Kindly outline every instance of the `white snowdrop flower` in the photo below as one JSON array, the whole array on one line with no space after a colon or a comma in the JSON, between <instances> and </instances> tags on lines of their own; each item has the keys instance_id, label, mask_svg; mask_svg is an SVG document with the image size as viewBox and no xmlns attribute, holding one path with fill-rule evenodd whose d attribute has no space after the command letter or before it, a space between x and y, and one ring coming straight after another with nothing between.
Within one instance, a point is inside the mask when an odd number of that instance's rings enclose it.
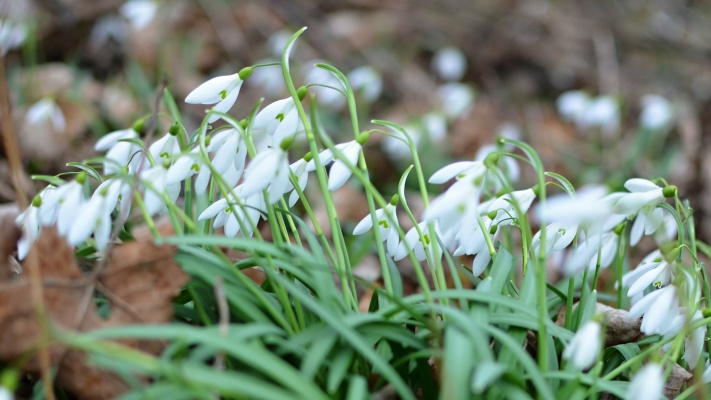
<instances>
[{"instance_id":1,"label":"white snowdrop flower","mask_svg":"<svg viewBox=\"0 0 711 400\"><path fill-rule=\"evenodd\" d=\"M467 60L465 54L459 49L455 47L445 47L438 50L435 54L432 60L432 68L443 80L450 81L457 81L462 79L467 69Z\"/></svg>"},{"instance_id":2,"label":"white snowdrop flower","mask_svg":"<svg viewBox=\"0 0 711 400\"><path fill-rule=\"evenodd\" d=\"M669 285L658 289L646 295L631 307L629 315L632 318L637 318L643 315L643 320L640 330L644 333L648 335L659 333L665 329L674 319L677 314L679 306L679 302L676 289L674 285Z\"/></svg>"},{"instance_id":3,"label":"white snowdrop flower","mask_svg":"<svg viewBox=\"0 0 711 400\"><path fill-rule=\"evenodd\" d=\"M140 30L151 22L157 13L158 5L154 0L130 0L121 5L118 12L127 19L136 30Z\"/></svg>"},{"instance_id":4,"label":"white snowdrop flower","mask_svg":"<svg viewBox=\"0 0 711 400\"><path fill-rule=\"evenodd\" d=\"M428 221L438 221L441 228L445 233L445 242L447 246L453 244L451 239L454 239L463 224L463 221L475 221L478 210L480 197L481 187L476 178L465 178L457 181L442 194L433 199L430 205L423 213L423 220ZM472 229L479 228L475 222L471 224Z\"/></svg>"},{"instance_id":5,"label":"white snowdrop flower","mask_svg":"<svg viewBox=\"0 0 711 400\"><path fill-rule=\"evenodd\" d=\"M600 96L590 101L588 107L582 117L582 124L584 128L599 127L605 134L610 135L618 132L620 122L619 105L616 99L611 96Z\"/></svg>"},{"instance_id":6,"label":"white snowdrop flower","mask_svg":"<svg viewBox=\"0 0 711 400\"><path fill-rule=\"evenodd\" d=\"M232 166L240 176L245 167L247 154L247 146L244 141L242 128L237 129L233 127L220 131L212 136L206 150L215 153L212 162L214 168L218 173L225 174Z\"/></svg>"},{"instance_id":7,"label":"white snowdrop flower","mask_svg":"<svg viewBox=\"0 0 711 400\"><path fill-rule=\"evenodd\" d=\"M393 257L395 261L401 260L409 254L408 248L412 250L417 260L422 261L427 259L427 253L431 256L434 261L442 257L443 252L438 242L436 246L437 251L435 253L435 246L436 238L431 237L427 221L423 221L418 224L418 226L422 232L422 238L415 227L411 228L406 234L403 242L399 243L398 250ZM436 235L441 237L441 233L435 223L434 230Z\"/></svg>"},{"instance_id":8,"label":"white snowdrop flower","mask_svg":"<svg viewBox=\"0 0 711 400\"><path fill-rule=\"evenodd\" d=\"M606 232L602 232L592 234L576 247L565 266L565 274L572 275L581 272L585 267L593 271L597 265L599 260L600 268L607 268L612 262L617 251L618 243L618 236L612 231Z\"/></svg>"},{"instance_id":9,"label":"white snowdrop flower","mask_svg":"<svg viewBox=\"0 0 711 400\"><path fill-rule=\"evenodd\" d=\"M245 177L242 187L241 195L246 197L266 189L268 194L268 200L271 205L280 200L285 193L289 191L290 187L289 175L291 171L288 160L288 154L286 150L292 142L288 141L280 147L267 149L257 154L247 167L245 171Z\"/></svg>"},{"instance_id":10,"label":"white snowdrop flower","mask_svg":"<svg viewBox=\"0 0 711 400\"><path fill-rule=\"evenodd\" d=\"M497 163L497 167L501 169L509 180L512 182L517 182L520 176L520 169L518 163L511 157L506 156L500 159L503 163ZM474 159L484 161L488 155L496 152L501 150L498 146L491 144L481 146L477 153Z\"/></svg>"},{"instance_id":11,"label":"white snowdrop flower","mask_svg":"<svg viewBox=\"0 0 711 400\"><path fill-rule=\"evenodd\" d=\"M646 288L653 284L658 288L667 285L672 281L674 274L674 264L666 261L662 256L660 250L656 250L646 256L638 266L633 270L623 275L622 280L622 285L629 288L627 295L631 298L643 293Z\"/></svg>"},{"instance_id":12,"label":"white snowdrop flower","mask_svg":"<svg viewBox=\"0 0 711 400\"><path fill-rule=\"evenodd\" d=\"M585 370L591 368L597 359L601 348L601 327L599 323L595 321L588 321L579 328L566 347L562 355L562 357L570 362L577 370Z\"/></svg>"},{"instance_id":13,"label":"white snowdrop flower","mask_svg":"<svg viewBox=\"0 0 711 400\"><path fill-rule=\"evenodd\" d=\"M179 195L181 187L180 183L167 184L166 178L168 169L165 164L160 164L142 172L140 176L141 182L150 184L150 187L146 186L144 193L144 202L147 212L151 215L167 212L167 206L165 201L163 195L167 194L170 202L174 203L177 199Z\"/></svg>"},{"instance_id":14,"label":"white snowdrop flower","mask_svg":"<svg viewBox=\"0 0 711 400\"><path fill-rule=\"evenodd\" d=\"M22 231L22 235L17 244L17 256L18 260L23 260L29 252L30 249L39 236L41 229L40 213L41 201L41 196L36 196L33 200L32 204L23 212L16 217L15 224Z\"/></svg>"},{"instance_id":15,"label":"white snowdrop flower","mask_svg":"<svg viewBox=\"0 0 711 400\"><path fill-rule=\"evenodd\" d=\"M50 226L56 223L58 214L59 198L57 195L57 186L49 185L40 192L41 204L39 207L39 215L41 226Z\"/></svg>"},{"instance_id":16,"label":"white snowdrop flower","mask_svg":"<svg viewBox=\"0 0 711 400\"><path fill-rule=\"evenodd\" d=\"M156 163L164 163L162 162L172 163L173 159L179 155L181 151L177 136L173 135L170 133L166 133L165 135L150 145L148 150Z\"/></svg>"},{"instance_id":17,"label":"white snowdrop flower","mask_svg":"<svg viewBox=\"0 0 711 400\"><path fill-rule=\"evenodd\" d=\"M136 156L142 149L136 144L128 141L123 141L126 139L138 139L138 134L133 128L129 128L112 132L104 136L97 141L94 148L98 151L107 150L103 164L104 174L109 175L121 172L124 166L129 166L129 171L136 169L141 157Z\"/></svg>"},{"instance_id":18,"label":"white snowdrop flower","mask_svg":"<svg viewBox=\"0 0 711 400\"><path fill-rule=\"evenodd\" d=\"M166 184L177 184L197 174L198 176L195 182L195 189L197 194L202 194L206 191L210 176L210 169L203 160L199 146L187 153L180 155L173 164L168 169L166 173Z\"/></svg>"},{"instance_id":19,"label":"white snowdrop flower","mask_svg":"<svg viewBox=\"0 0 711 400\"><path fill-rule=\"evenodd\" d=\"M440 112L429 112L423 116L421 122L425 132L426 132L431 143L436 144L442 143L445 140L447 132L447 120Z\"/></svg>"},{"instance_id":20,"label":"white snowdrop flower","mask_svg":"<svg viewBox=\"0 0 711 400\"><path fill-rule=\"evenodd\" d=\"M263 91L266 97L272 98L283 95L287 90L281 70L278 66L265 67L255 68L251 77L246 83L252 87ZM267 64L279 62L279 60L270 58L257 61L255 64Z\"/></svg>"},{"instance_id":21,"label":"white snowdrop flower","mask_svg":"<svg viewBox=\"0 0 711 400\"><path fill-rule=\"evenodd\" d=\"M690 371L694 369L700 359L706 334L706 325L702 325L702 326L692 331L685 339L685 346L684 359L689 366ZM703 319L702 312L697 310L691 320L692 323Z\"/></svg>"},{"instance_id":22,"label":"white snowdrop flower","mask_svg":"<svg viewBox=\"0 0 711 400\"><path fill-rule=\"evenodd\" d=\"M644 95L641 101L642 109L639 122L642 127L653 130L658 130L669 126L673 122L674 116L674 109L671 103L666 99L658 95Z\"/></svg>"},{"instance_id":23,"label":"white snowdrop flower","mask_svg":"<svg viewBox=\"0 0 711 400\"><path fill-rule=\"evenodd\" d=\"M75 222L69 231L67 238L70 245L76 246L84 242L93 232L97 250L102 250L106 248L110 236L112 223L111 220L111 215L118 201L121 190L122 182L119 180L106 180L97 188L92 196L83 206L81 212L82 217Z\"/></svg>"},{"instance_id":24,"label":"white snowdrop flower","mask_svg":"<svg viewBox=\"0 0 711 400\"><path fill-rule=\"evenodd\" d=\"M352 172L343 160L342 160L331 153L333 156L334 161L329 172L328 183L328 189L331 191L335 191L342 187L351 176ZM359 139L344 143L339 144L335 146L342 154L346 161L352 166L357 168L358 160L362 150L362 145L359 141L365 142L368 138L368 133L360 135ZM323 152L324 158L328 159L329 150L328 149ZM324 165L328 163L324 161Z\"/></svg>"},{"instance_id":25,"label":"white snowdrop flower","mask_svg":"<svg viewBox=\"0 0 711 400\"><path fill-rule=\"evenodd\" d=\"M626 189L630 192L625 194L615 203L614 208L616 213L630 214L635 213L644 207L655 207L666 199L663 188L646 179L637 178L633 178L626 181L624 185ZM674 186L669 187L676 189ZM670 192L672 189L668 189Z\"/></svg>"},{"instance_id":26,"label":"white snowdrop flower","mask_svg":"<svg viewBox=\"0 0 711 400\"><path fill-rule=\"evenodd\" d=\"M264 108L255 116L251 131L252 137L256 147L260 150L270 146L277 146L285 139L293 137L301 127L301 122L298 115L298 111L292 98L290 97L269 104Z\"/></svg>"},{"instance_id":27,"label":"white snowdrop flower","mask_svg":"<svg viewBox=\"0 0 711 400\"><path fill-rule=\"evenodd\" d=\"M57 228L60 235L66 237L75 221L79 219L79 212L86 200L84 193L84 184L86 177L85 173L80 173L75 180L58 187L55 195L59 204L57 212Z\"/></svg>"},{"instance_id":28,"label":"white snowdrop flower","mask_svg":"<svg viewBox=\"0 0 711 400\"><path fill-rule=\"evenodd\" d=\"M399 243L398 226L398 222L396 214L396 204L398 199L397 194L385 208L375 210L375 217L377 221L382 241L386 243L386 250L388 255L392 257L397 254ZM373 219L371 214L367 214L354 228L353 235L361 235L373 228Z\"/></svg>"},{"instance_id":29,"label":"white snowdrop flower","mask_svg":"<svg viewBox=\"0 0 711 400\"><path fill-rule=\"evenodd\" d=\"M441 85L437 91L443 113L450 119L456 119L470 112L474 104L475 94L474 90L468 85L461 83L452 82Z\"/></svg>"},{"instance_id":30,"label":"white snowdrop flower","mask_svg":"<svg viewBox=\"0 0 711 400\"><path fill-rule=\"evenodd\" d=\"M494 242L500 231L490 218L487 216L482 217L482 221L485 231L482 231L471 211L468 216L463 219L470 222L461 225L456 234L455 238L459 245L453 252L454 256L467 255L476 256L472 264L472 273L476 276L481 275L491 259L487 244L487 235Z\"/></svg>"},{"instance_id":31,"label":"white snowdrop flower","mask_svg":"<svg viewBox=\"0 0 711 400\"><path fill-rule=\"evenodd\" d=\"M556 102L556 107L559 114L566 120L579 125L583 122L583 118L589 107L591 99L587 93L577 90L573 90L565 92L559 96Z\"/></svg>"},{"instance_id":32,"label":"white snowdrop flower","mask_svg":"<svg viewBox=\"0 0 711 400\"><path fill-rule=\"evenodd\" d=\"M547 198L544 204L536 207L535 213L541 221L547 221L558 222L563 225L585 225L600 221L605 219L613 213L612 207L605 198L609 190L603 186L593 185L583 187L578 190L574 196L564 193L551 196Z\"/></svg>"},{"instance_id":33,"label":"white snowdrop flower","mask_svg":"<svg viewBox=\"0 0 711 400\"><path fill-rule=\"evenodd\" d=\"M213 227L216 228L224 227L225 235L229 237L235 237L239 232L243 230L243 235L251 237L261 216L261 212L265 207L263 196L258 192L246 197L241 196L242 188L241 184L228 195L229 201L225 198L218 200L203 211L197 219L202 220L209 219L214 217Z\"/></svg>"},{"instance_id":34,"label":"white snowdrop flower","mask_svg":"<svg viewBox=\"0 0 711 400\"><path fill-rule=\"evenodd\" d=\"M315 163L311 163L311 157L309 152L304 158L298 160L290 165L291 172L295 175L299 189L303 192L308 182L309 173L315 171ZM293 207L299 199L298 193L292 185L292 189L286 192L291 191L289 198L289 207Z\"/></svg>"},{"instance_id":35,"label":"white snowdrop flower","mask_svg":"<svg viewBox=\"0 0 711 400\"><path fill-rule=\"evenodd\" d=\"M315 60L310 62L306 63L308 70L306 77L306 81L312 84L324 85L332 87L339 90L345 90L338 79L333 76L330 72L314 66L316 64L325 62L322 60ZM345 97L339 92L330 88L319 86L314 86L310 88L316 93L316 101L322 106L332 110L337 110L342 108L346 103Z\"/></svg>"},{"instance_id":36,"label":"white snowdrop flower","mask_svg":"<svg viewBox=\"0 0 711 400\"><path fill-rule=\"evenodd\" d=\"M711 383L711 361L707 361L703 374L701 378L701 381L705 384L707 384Z\"/></svg>"},{"instance_id":37,"label":"white snowdrop flower","mask_svg":"<svg viewBox=\"0 0 711 400\"><path fill-rule=\"evenodd\" d=\"M664 213L661 226L654 232L654 238L658 245L677 239L677 230L678 228L676 220L670 213Z\"/></svg>"},{"instance_id":38,"label":"white snowdrop flower","mask_svg":"<svg viewBox=\"0 0 711 400\"><path fill-rule=\"evenodd\" d=\"M34 126L44 126L45 124L49 124L55 132L60 133L64 132L66 128L66 121L63 113L52 97L45 97L35 103L27 109L26 119L27 123Z\"/></svg>"},{"instance_id":39,"label":"white snowdrop flower","mask_svg":"<svg viewBox=\"0 0 711 400\"><path fill-rule=\"evenodd\" d=\"M486 171L486 167L482 161L461 161L457 162L451 163L439 169L429 178L428 182L434 184L442 184L456 177L459 180L466 178L477 178L482 176Z\"/></svg>"},{"instance_id":40,"label":"white snowdrop flower","mask_svg":"<svg viewBox=\"0 0 711 400\"><path fill-rule=\"evenodd\" d=\"M355 69L348 73L347 77L354 92L362 94L363 98L368 102L371 103L376 100L380 96L382 89L382 76L373 68L366 65Z\"/></svg>"},{"instance_id":41,"label":"white snowdrop flower","mask_svg":"<svg viewBox=\"0 0 711 400\"><path fill-rule=\"evenodd\" d=\"M512 224L519 216L516 207L524 214L527 212L536 196L535 192L531 189L526 189L505 194L497 198L485 211L496 216L493 219L493 224L500 226L504 226Z\"/></svg>"},{"instance_id":42,"label":"white snowdrop flower","mask_svg":"<svg viewBox=\"0 0 711 400\"><path fill-rule=\"evenodd\" d=\"M654 363L649 363L644 366L635 374L626 391L625 400L658 400L662 397L662 393L665 382L663 374L663 369L661 365Z\"/></svg>"},{"instance_id":43,"label":"white snowdrop flower","mask_svg":"<svg viewBox=\"0 0 711 400\"><path fill-rule=\"evenodd\" d=\"M25 42L27 35L27 28L23 24L7 19L0 19L0 56L5 56L9 50L20 47Z\"/></svg>"},{"instance_id":44,"label":"white snowdrop flower","mask_svg":"<svg viewBox=\"0 0 711 400\"><path fill-rule=\"evenodd\" d=\"M209 80L200 85L195 89L186 97L185 102L192 104L213 104L217 103L213 108L213 110L225 113L230 110L236 101L243 83L252 73L252 68L248 67L242 69L236 74L216 77ZM221 116L214 114L207 119L209 123L217 121Z\"/></svg>"},{"instance_id":45,"label":"white snowdrop flower","mask_svg":"<svg viewBox=\"0 0 711 400\"><path fill-rule=\"evenodd\" d=\"M574 224L565 225L558 222L553 222L545 227L546 235L546 257L552 256L554 252L559 252L569 246L577 235L578 225ZM541 230L533 236L531 243L531 251L538 256L540 250Z\"/></svg>"}]
</instances>

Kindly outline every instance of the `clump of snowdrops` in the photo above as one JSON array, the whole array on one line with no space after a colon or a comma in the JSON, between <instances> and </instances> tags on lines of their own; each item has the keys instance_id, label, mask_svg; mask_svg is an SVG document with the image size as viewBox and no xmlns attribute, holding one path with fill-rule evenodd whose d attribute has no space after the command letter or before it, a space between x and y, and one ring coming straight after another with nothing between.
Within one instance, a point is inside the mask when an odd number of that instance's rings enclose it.
<instances>
[{"instance_id":1,"label":"clump of snowdrops","mask_svg":"<svg viewBox=\"0 0 711 400\"><path fill-rule=\"evenodd\" d=\"M193 278L176 300L176 319L172 325L111 328L82 335L87 338L146 338L170 343L162 356L154 359L92 345L90 350L99 365L122 373L137 372L153 378L148 386L138 384L124 397L201 398L325 399L332 398L364 399L395 393L401 398L597 398L605 392L624 399L659 398L676 366L690 373L673 393L681 398L704 395L711 373L704 370L708 364L709 284L699 256L710 248L696 239L692 211L674 186L661 179L631 178L619 192L600 185L575 189L565 177L546 171L534 149L520 141L503 137L475 160L452 162L428 177L423 175L418 152L408 132L397 124L375 119L367 128L360 125L356 96L346 76L333 66L317 64L338 82L325 88L345 98L352 126L352 140L336 144L324 130L311 88L324 85L296 86L289 69L290 52L302 29L290 38L280 62L249 66L232 75L213 77L190 93L184 101L208 106L206 117L194 131L185 126L170 91L164 91L164 104L172 125L164 135L147 132L146 120L100 138L95 147L103 156L72 165L79 171L59 177L38 177L50 183L16 221L24 234L18 243L18 258L23 259L43 228L55 226L81 257L102 259L112 242L131 239L124 226L139 219L153 231L157 242L179 245L178 261ZM395 193L382 193L371 183L363 146L376 134L403 142L411 151L412 165L403 172ZM280 69L290 97L230 115L243 83L258 69ZM349 229L340 222L331 192L350 184L364 191L369 214ZM383 285L375 286L352 273L359 256L352 237L371 237L363 243L378 256ZM413 267L421 291L405 296L398 264ZM638 265L631 265L630 249L643 241L657 245ZM634 340L620 340L610 325L622 320L624 329L638 330ZM154 221L167 215L176 234L162 237ZM423 215L415 215L407 203L415 190L426 206ZM322 226L313 211L314 198L325 204L328 226ZM265 281L259 285L243 272L254 266L264 271ZM373 289L366 311L360 308L359 287ZM520 182L521 169L533 170L535 182ZM218 358L224 361L208 371L189 367L211 365ZM227 250L244 254L236 262L225 255ZM228 303L227 313L220 305L221 297ZM563 278L549 282L554 271ZM432 197L429 187L442 192Z\"/></svg>"}]
</instances>

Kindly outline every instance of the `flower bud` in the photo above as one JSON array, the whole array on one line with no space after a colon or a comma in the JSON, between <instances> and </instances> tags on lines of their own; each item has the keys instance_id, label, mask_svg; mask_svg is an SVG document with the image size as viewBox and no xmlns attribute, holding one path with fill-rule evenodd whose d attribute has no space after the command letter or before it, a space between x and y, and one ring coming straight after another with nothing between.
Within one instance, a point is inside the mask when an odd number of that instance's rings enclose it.
<instances>
[{"instance_id":1,"label":"flower bud","mask_svg":"<svg viewBox=\"0 0 711 400\"><path fill-rule=\"evenodd\" d=\"M662 191L664 197L667 198L672 198L676 197L678 191L677 186L673 185L669 185L665 187L664 187Z\"/></svg>"},{"instance_id":2,"label":"flower bud","mask_svg":"<svg viewBox=\"0 0 711 400\"><path fill-rule=\"evenodd\" d=\"M253 68L251 67L246 67L239 71L238 75L240 79L244 81L250 77L253 71Z\"/></svg>"},{"instance_id":3,"label":"flower bud","mask_svg":"<svg viewBox=\"0 0 711 400\"><path fill-rule=\"evenodd\" d=\"M305 98L308 93L308 88L305 86L301 86L296 91L298 99L301 101Z\"/></svg>"}]
</instances>

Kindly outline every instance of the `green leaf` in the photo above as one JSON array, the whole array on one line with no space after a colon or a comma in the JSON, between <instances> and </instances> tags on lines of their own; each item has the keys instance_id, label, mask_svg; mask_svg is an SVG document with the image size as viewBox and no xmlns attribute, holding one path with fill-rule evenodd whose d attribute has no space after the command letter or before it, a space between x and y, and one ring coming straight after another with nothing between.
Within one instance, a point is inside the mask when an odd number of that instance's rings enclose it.
<instances>
[{"instance_id":1,"label":"green leaf","mask_svg":"<svg viewBox=\"0 0 711 400\"><path fill-rule=\"evenodd\" d=\"M483 393L489 386L500 378L508 369L507 365L493 361L483 361L476 366L471 381L471 392L478 395Z\"/></svg>"}]
</instances>

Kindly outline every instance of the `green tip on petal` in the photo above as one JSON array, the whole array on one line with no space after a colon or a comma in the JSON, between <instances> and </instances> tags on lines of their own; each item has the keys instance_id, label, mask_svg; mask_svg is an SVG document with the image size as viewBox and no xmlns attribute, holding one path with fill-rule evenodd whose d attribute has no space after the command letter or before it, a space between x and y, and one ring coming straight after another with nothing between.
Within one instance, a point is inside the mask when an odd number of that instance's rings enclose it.
<instances>
[{"instance_id":1,"label":"green tip on petal","mask_svg":"<svg viewBox=\"0 0 711 400\"><path fill-rule=\"evenodd\" d=\"M76 181L81 184L83 184L86 180L86 173L84 172L79 172L81 173L77 174Z\"/></svg>"},{"instance_id":2,"label":"green tip on petal","mask_svg":"<svg viewBox=\"0 0 711 400\"><path fill-rule=\"evenodd\" d=\"M251 67L246 67L239 71L238 75L240 79L244 81L250 77L253 71L253 68Z\"/></svg>"},{"instance_id":3,"label":"green tip on petal","mask_svg":"<svg viewBox=\"0 0 711 400\"><path fill-rule=\"evenodd\" d=\"M105 197L108 193L109 188L108 185L104 187L103 187L100 193L101 196Z\"/></svg>"},{"instance_id":4,"label":"green tip on petal","mask_svg":"<svg viewBox=\"0 0 711 400\"><path fill-rule=\"evenodd\" d=\"M360 144L361 146L363 145L369 140L370 136L370 132L368 131L363 131L365 132L361 132L356 138L356 142Z\"/></svg>"},{"instance_id":5,"label":"green tip on petal","mask_svg":"<svg viewBox=\"0 0 711 400\"><path fill-rule=\"evenodd\" d=\"M32 201L32 206L36 207L40 207L42 204L42 200L40 195L39 194L35 196Z\"/></svg>"},{"instance_id":6,"label":"green tip on petal","mask_svg":"<svg viewBox=\"0 0 711 400\"><path fill-rule=\"evenodd\" d=\"M179 134L180 130L180 126L178 122L176 121L170 126L169 131L168 133L173 136L177 136Z\"/></svg>"},{"instance_id":7,"label":"green tip on petal","mask_svg":"<svg viewBox=\"0 0 711 400\"><path fill-rule=\"evenodd\" d=\"M390 204L394 206L396 206L399 202L399 195L395 194L391 199L389 203Z\"/></svg>"},{"instance_id":8,"label":"green tip on petal","mask_svg":"<svg viewBox=\"0 0 711 400\"><path fill-rule=\"evenodd\" d=\"M145 133L145 118L141 118L133 123L132 128L137 133L141 134Z\"/></svg>"},{"instance_id":9,"label":"green tip on petal","mask_svg":"<svg viewBox=\"0 0 711 400\"><path fill-rule=\"evenodd\" d=\"M313 158L313 156L311 152L307 152L303 157L304 161L308 162L312 160Z\"/></svg>"},{"instance_id":10,"label":"green tip on petal","mask_svg":"<svg viewBox=\"0 0 711 400\"><path fill-rule=\"evenodd\" d=\"M292 144L294 139L293 140L293 136L289 137L288 137L283 140L280 145L280 148L285 151L288 151Z\"/></svg>"},{"instance_id":11,"label":"green tip on petal","mask_svg":"<svg viewBox=\"0 0 711 400\"><path fill-rule=\"evenodd\" d=\"M499 159L500 158L498 153L489 153L484 160L484 164L487 168L491 168L495 167L498 163Z\"/></svg>"},{"instance_id":12,"label":"green tip on petal","mask_svg":"<svg viewBox=\"0 0 711 400\"><path fill-rule=\"evenodd\" d=\"M669 185L665 187L664 187L662 191L664 197L667 198L672 198L676 197L678 189L677 186L673 185Z\"/></svg>"},{"instance_id":13,"label":"green tip on petal","mask_svg":"<svg viewBox=\"0 0 711 400\"><path fill-rule=\"evenodd\" d=\"M305 86L301 86L296 91L298 99L301 101L305 98L308 93L308 88Z\"/></svg>"}]
</instances>

